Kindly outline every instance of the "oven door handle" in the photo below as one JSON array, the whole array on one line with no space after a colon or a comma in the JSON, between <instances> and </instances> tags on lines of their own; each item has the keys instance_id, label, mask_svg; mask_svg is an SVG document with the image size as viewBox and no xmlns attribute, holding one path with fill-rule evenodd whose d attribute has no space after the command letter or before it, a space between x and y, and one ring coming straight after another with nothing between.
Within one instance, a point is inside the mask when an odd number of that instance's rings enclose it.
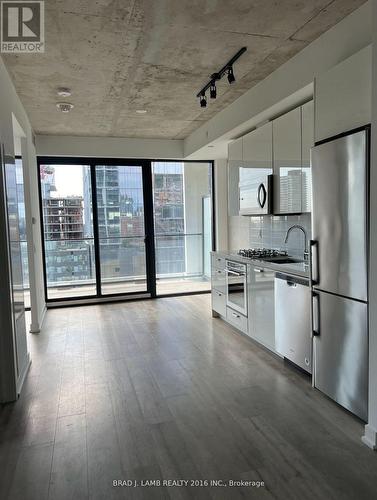
<instances>
[{"instance_id":1,"label":"oven door handle","mask_svg":"<svg viewBox=\"0 0 377 500\"><path fill-rule=\"evenodd\" d=\"M233 271L233 270L228 269L226 270L228 274L230 274L241 277L245 276L245 273Z\"/></svg>"}]
</instances>

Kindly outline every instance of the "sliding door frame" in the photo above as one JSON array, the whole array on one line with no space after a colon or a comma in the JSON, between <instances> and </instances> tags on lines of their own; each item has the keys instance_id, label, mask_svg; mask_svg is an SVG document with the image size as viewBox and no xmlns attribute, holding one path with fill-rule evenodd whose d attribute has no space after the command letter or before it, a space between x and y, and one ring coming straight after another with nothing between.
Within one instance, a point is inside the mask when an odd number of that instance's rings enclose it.
<instances>
[{"instance_id":1,"label":"sliding door frame","mask_svg":"<svg viewBox=\"0 0 377 500\"><path fill-rule=\"evenodd\" d=\"M215 195L214 160L153 159L104 158L88 157L37 156L37 169L39 197L41 235L45 302L48 307L55 307L96 304L106 302L117 302L126 300L194 295L210 293L210 290L206 291L187 292L156 296L156 271L154 225L152 166L153 162L207 163L211 168L212 230L212 250L216 250ZM95 295L55 298L48 298L46 259L44 229L42 191L41 187L40 170L41 165L70 165L89 166L91 177L91 192L93 227L93 236L95 255L95 268L96 290ZM96 181L96 166L137 166L142 167L144 213L146 273L147 290L139 292L122 292L115 294L102 294L101 289L101 279L100 250L98 228L98 215Z\"/></svg>"}]
</instances>

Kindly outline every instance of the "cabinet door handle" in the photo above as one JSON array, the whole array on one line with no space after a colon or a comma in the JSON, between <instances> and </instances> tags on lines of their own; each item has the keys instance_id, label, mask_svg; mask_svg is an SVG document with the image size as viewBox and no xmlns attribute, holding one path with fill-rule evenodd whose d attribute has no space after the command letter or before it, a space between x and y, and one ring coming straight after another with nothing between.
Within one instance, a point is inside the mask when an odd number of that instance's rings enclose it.
<instances>
[{"instance_id":1,"label":"cabinet door handle","mask_svg":"<svg viewBox=\"0 0 377 500\"><path fill-rule=\"evenodd\" d=\"M255 268L254 267L254 271L257 273L262 273L265 271L263 269Z\"/></svg>"},{"instance_id":2,"label":"cabinet door handle","mask_svg":"<svg viewBox=\"0 0 377 500\"><path fill-rule=\"evenodd\" d=\"M219 292L216 292L219 297L220 297L223 295Z\"/></svg>"},{"instance_id":3,"label":"cabinet door handle","mask_svg":"<svg viewBox=\"0 0 377 500\"><path fill-rule=\"evenodd\" d=\"M237 314L233 312L232 315L232 316L236 318L240 318L241 317Z\"/></svg>"}]
</instances>

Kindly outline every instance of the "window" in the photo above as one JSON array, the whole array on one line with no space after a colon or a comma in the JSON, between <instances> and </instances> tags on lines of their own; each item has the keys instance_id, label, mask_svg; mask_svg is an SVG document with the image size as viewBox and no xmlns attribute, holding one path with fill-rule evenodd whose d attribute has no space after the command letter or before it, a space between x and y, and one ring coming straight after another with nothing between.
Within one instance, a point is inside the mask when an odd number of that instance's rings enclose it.
<instances>
[{"instance_id":1,"label":"window","mask_svg":"<svg viewBox=\"0 0 377 500\"><path fill-rule=\"evenodd\" d=\"M142 293L172 294L210 290L210 252L212 244L212 164L207 162L139 161L135 160L120 162L85 160L83 164L60 160L39 160L45 258L47 299L52 300Z\"/></svg>"},{"instance_id":2,"label":"window","mask_svg":"<svg viewBox=\"0 0 377 500\"><path fill-rule=\"evenodd\" d=\"M80 296L91 296L96 294L95 271L95 255L92 220L91 187L90 167L79 165L40 165L40 171L42 204L43 226L45 246L47 299L70 298ZM75 265L80 261L80 266Z\"/></svg>"}]
</instances>

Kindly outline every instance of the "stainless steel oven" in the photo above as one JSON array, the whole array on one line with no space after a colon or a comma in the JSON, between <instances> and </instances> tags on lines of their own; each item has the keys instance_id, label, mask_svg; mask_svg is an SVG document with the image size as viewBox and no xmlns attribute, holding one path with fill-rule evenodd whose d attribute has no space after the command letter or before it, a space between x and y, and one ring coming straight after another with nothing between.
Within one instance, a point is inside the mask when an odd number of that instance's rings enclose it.
<instances>
[{"instance_id":1,"label":"stainless steel oven","mask_svg":"<svg viewBox=\"0 0 377 500\"><path fill-rule=\"evenodd\" d=\"M247 265L242 263L228 260L226 262L226 302L228 306L246 316L247 316Z\"/></svg>"}]
</instances>

